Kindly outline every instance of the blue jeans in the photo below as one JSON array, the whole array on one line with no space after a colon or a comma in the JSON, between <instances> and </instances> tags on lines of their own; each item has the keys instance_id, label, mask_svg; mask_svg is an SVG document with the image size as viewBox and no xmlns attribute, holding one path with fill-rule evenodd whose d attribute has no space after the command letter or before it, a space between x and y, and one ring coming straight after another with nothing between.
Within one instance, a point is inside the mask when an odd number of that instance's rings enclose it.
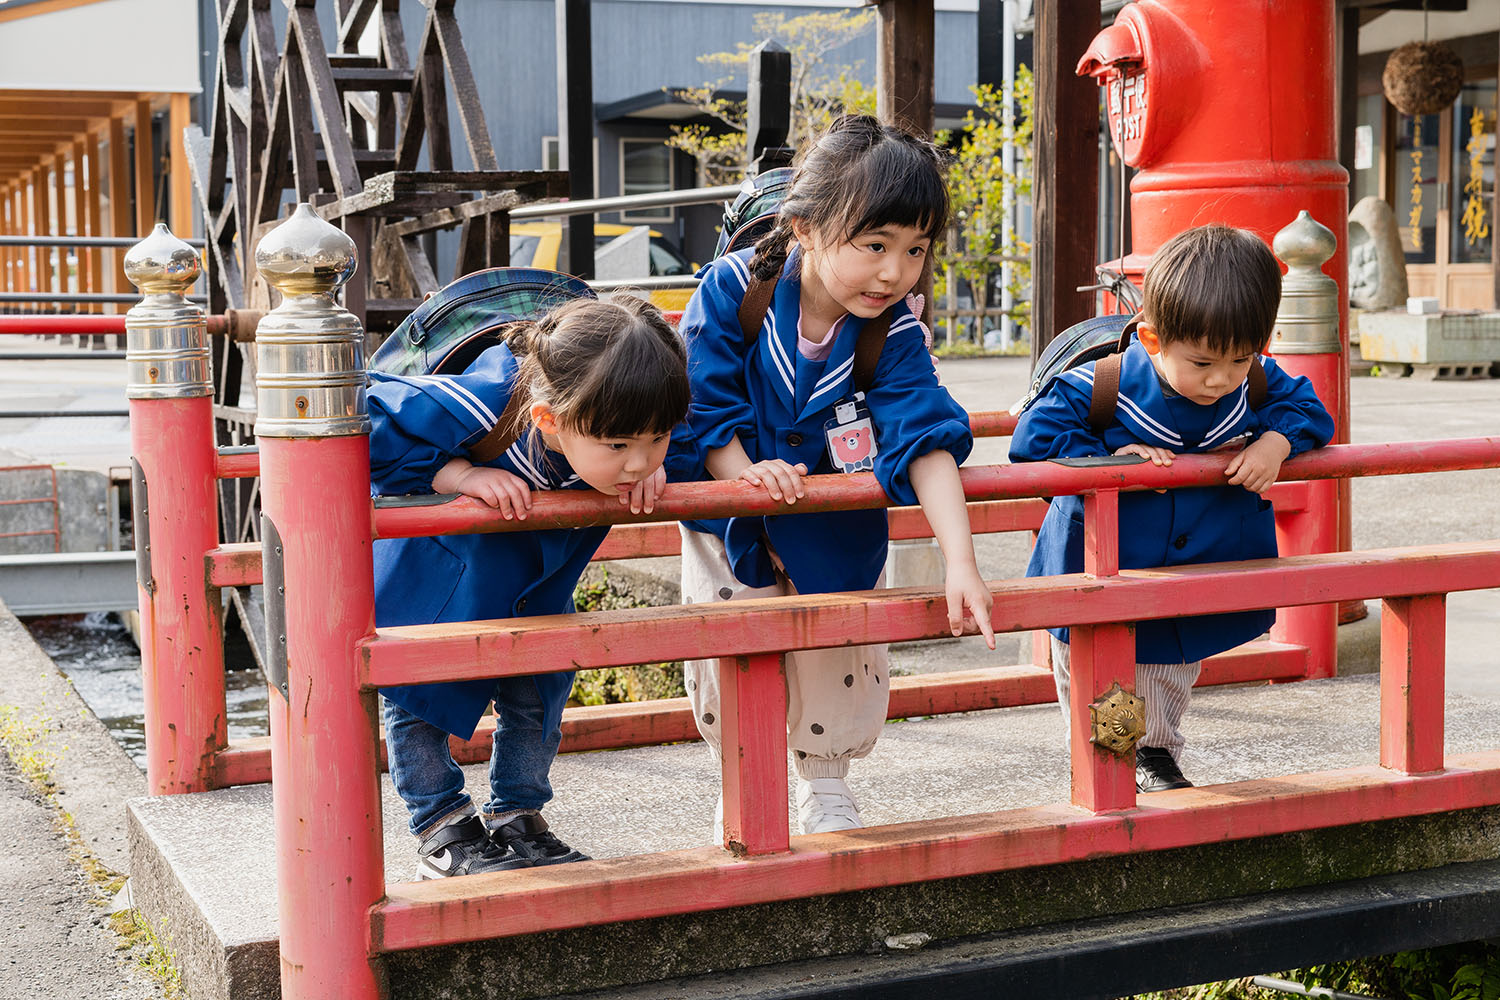
<instances>
[{"instance_id":1,"label":"blue jeans","mask_svg":"<svg viewBox=\"0 0 1500 1000\"><path fill-rule=\"evenodd\" d=\"M560 728L546 733L543 728L544 707L533 679L525 676L496 679L494 698L497 718L489 771L491 796L484 810L486 814L539 809L553 797L548 775L560 742ZM463 772L450 755L447 732L428 723L388 700L384 708L389 765L394 784L410 812L409 829L419 836L436 821L472 802L465 789Z\"/></svg>"}]
</instances>

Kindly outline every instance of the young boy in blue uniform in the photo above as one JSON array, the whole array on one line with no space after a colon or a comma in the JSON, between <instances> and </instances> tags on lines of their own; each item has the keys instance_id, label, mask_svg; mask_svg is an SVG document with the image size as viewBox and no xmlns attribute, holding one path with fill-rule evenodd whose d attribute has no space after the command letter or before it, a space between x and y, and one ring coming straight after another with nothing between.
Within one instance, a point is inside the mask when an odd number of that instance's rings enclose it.
<instances>
[{"instance_id":1,"label":"young boy in blue uniform","mask_svg":"<svg viewBox=\"0 0 1500 1000\"><path fill-rule=\"evenodd\" d=\"M1305 377L1292 377L1262 353L1269 342L1280 297L1281 270L1266 244L1249 231L1211 224L1178 234L1157 252L1145 275L1143 311L1121 363L1118 401L1112 420L1101 434L1089 422L1095 363L1064 371L1019 419L1009 456L1015 462L1111 455L1138 455L1158 465L1170 465L1174 455L1237 449L1222 486L1122 493L1120 497L1120 567L1139 568L1274 557L1277 553L1273 510L1264 496L1286 458L1329 443L1335 424ZM1142 621L1136 624L1137 690L1147 705L1146 735L1136 749L1138 791L1145 792L1191 786L1177 765L1185 742L1179 727L1203 658L1231 649L1265 632L1275 619L1273 610ZM1083 568L1083 502L1079 496L1053 498L1028 566L1027 576L1079 573ZM1052 629L1053 666L1064 717L1068 718L1069 629ZM1252 409L1247 378L1251 365L1261 365L1265 374L1264 401Z\"/></svg>"}]
</instances>

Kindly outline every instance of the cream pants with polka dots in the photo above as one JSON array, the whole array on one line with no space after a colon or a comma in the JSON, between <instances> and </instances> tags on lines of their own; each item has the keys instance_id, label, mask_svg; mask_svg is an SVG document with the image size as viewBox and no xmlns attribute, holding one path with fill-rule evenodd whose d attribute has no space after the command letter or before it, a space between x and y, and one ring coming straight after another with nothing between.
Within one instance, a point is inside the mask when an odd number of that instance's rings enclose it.
<instances>
[{"instance_id":1,"label":"cream pants with polka dots","mask_svg":"<svg viewBox=\"0 0 1500 1000\"><path fill-rule=\"evenodd\" d=\"M873 749L887 716L889 681L887 648L884 644L789 652L785 659L788 743L798 774L805 778L845 777L852 759L865 756ZM771 587L751 588L737 581L730 568L723 543L717 536L682 528L682 602L702 603L793 595L797 590L784 580ZM717 758L721 755L720 686L717 659L685 661L685 684L697 727Z\"/></svg>"}]
</instances>

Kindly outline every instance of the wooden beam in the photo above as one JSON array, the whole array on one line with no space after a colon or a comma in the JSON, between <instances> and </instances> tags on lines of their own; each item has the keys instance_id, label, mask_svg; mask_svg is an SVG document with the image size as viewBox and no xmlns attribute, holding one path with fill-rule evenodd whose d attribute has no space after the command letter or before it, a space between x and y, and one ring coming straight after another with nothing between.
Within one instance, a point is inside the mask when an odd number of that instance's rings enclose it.
<instances>
[{"instance_id":1,"label":"wooden beam","mask_svg":"<svg viewBox=\"0 0 1500 1000\"><path fill-rule=\"evenodd\" d=\"M1056 333L1093 315L1094 295L1075 291L1077 287L1092 284L1097 240L1099 89L1091 78L1077 76L1074 67L1101 26L1098 0L1055 0L1038 5L1035 17L1035 119L1033 199L1034 207L1032 353L1033 364Z\"/></svg>"},{"instance_id":2,"label":"wooden beam","mask_svg":"<svg viewBox=\"0 0 1500 1000\"><path fill-rule=\"evenodd\" d=\"M109 185L111 208L111 235L117 237L132 236L129 172L123 117L111 117L109 123L110 167ZM112 265L111 272L116 294L128 292L132 287L123 270L123 261L126 251L122 249L111 249Z\"/></svg>"},{"instance_id":3,"label":"wooden beam","mask_svg":"<svg viewBox=\"0 0 1500 1000\"><path fill-rule=\"evenodd\" d=\"M102 0L35 0L31 3L12 7L0 6L0 23L22 19L100 2Z\"/></svg>"},{"instance_id":4,"label":"wooden beam","mask_svg":"<svg viewBox=\"0 0 1500 1000\"><path fill-rule=\"evenodd\" d=\"M770 902L1152 851L1489 806L1500 802L1500 752L1456 755L1452 771L1416 778L1372 766L1153 793L1149 807L1118 814L1094 815L1060 804L798 837L787 852L740 859L715 846L455 878L388 884L386 899L371 910L370 949L380 953Z\"/></svg>"},{"instance_id":5,"label":"wooden beam","mask_svg":"<svg viewBox=\"0 0 1500 1000\"><path fill-rule=\"evenodd\" d=\"M1354 201L1355 157L1354 153L1355 135L1358 119L1359 82L1358 73L1358 41L1360 10L1346 6L1337 11L1336 32L1336 108L1338 160L1349 173L1349 193L1348 204L1352 208Z\"/></svg>"},{"instance_id":6,"label":"wooden beam","mask_svg":"<svg viewBox=\"0 0 1500 1000\"><path fill-rule=\"evenodd\" d=\"M49 120L61 117L108 117L116 112L116 105L112 101L89 98L69 100L62 98L39 101L31 99L16 99L12 97L0 97L0 117L18 117Z\"/></svg>"},{"instance_id":7,"label":"wooden beam","mask_svg":"<svg viewBox=\"0 0 1500 1000\"><path fill-rule=\"evenodd\" d=\"M382 628L364 646L366 684L373 687L440 682L705 656L704 635L715 636L709 655L734 656L844 645L855 631L874 643L942 637L947 631L946 611L921 590L887 590L840 596L800 595L793 608L786 598L738 602L730 612L706 605ZM1215 614L1264 607L1290 607L1380 596L1396 597L1500 586L1500 541L1283 557L1279 559L1123 571L1117 576L1093 577L1082 574L988 582L995 597L992 624L997 632L1028 631L1060 625L1104 625L1169 617L1173 608L1191 608L1195 614Z\"/></svg>"},{"instance_id":8,"label":"wooden beam","mask_svg":"<svg viewBox=\"0 0 1500 1000\"><path fill-rule=\"evenodd\" d=\"M1443 733L1444 722L1446 594L1438 594L1386 599L1382 602L1380 656L1380 690L1381 708L1380 765L1408 774L1427 773L1443 769L1444 752Z\"/></svg>"},{"instance_id":9,"label":"wooden beam","mask_svg":"<svg viewBox=\"0 0 1500 1000\"><path fill-rule=\"evenodd\" d=\"M7 236L15 235L13 220L12 188L9 183L0 184L0 232ZM13 261L15 248L7 246L0 249L0 291L10 292L14 290L12 286L13 278Z\"/></svg>"},{"instance_id":10,"label":"wooden beam","mask_svg":"<svg viewBox=\"0 0 1500 1000\"><path fill-rule=\"evenodd\" d=\"M198 229L184 135L184 131L191 123L190 96L185 93L171 94L169 120L170 142L170 219L173 233L183 240L197 235Z\"/></svg>"},{"instance_id":11,"label":"wooden beam","mask_svg":"<svg viewBox=\"0 0 1500 1000\"><path fill-rule=\"evenodd\" d=\"M87 208L88 187L84 155L84 145L81 139L75 139L72 148L71 158L73 178L72 191L72 200L74 231L78 236L90 236ZM79 248L76 253L77 269L77 287L80 292L91 292L96 290L92 282L90 259L97 251L92 248ZM86 305L80 311L97 312L96 305Z\"/></svg>"},{"instance_id":12,"label":"wooden beam","mask_svg":"<svg viewBox=\"0 0 1500 1000\"><path fill-rule=\"evenodd\" d=\"M88 231L90 235L103 236L101 202L101 175L100 164L101 154L99 136L89 132L87 146ZM97 292L105 292L103 263L105 251L95 248L90 251L90 287Z\"/></svg>"},{"instance_id":13,"label":"wooden beam","mask_svg":"<svg viewBox=\"0 0 1500 1000\"><path fill-rule=\"evenodd\" d=\"M149 234L157 217L155 202L152 127L152 112L150 102L143 99L135 102L134 113L134 142L136 235L142 237Z\"/></svg>"},{"instance_id":14,"label":"wooden beam","mask_svg":"<svg viewBox=\"0 0 1500 1000\"><path fill-rule=\"evenodd\" d=\"M555 0L558 79L557 91L560 152L560 166L569 171L569 197L576 200L593 197L593 100L591 3L587 0ZM592 215L575 215L566 219L563 238L569 254L569 270L580 278L594 278L594 219ZM428 120L429 132L434 124Z\"/></svg>"},{"instance_id":15,"label":"wooden beam","mask_svg":"<svg viewBox=\"0 0 1500 1000\"><path fill-rule=\"evenodd\" d=\"M18 234L31 234L32 220L28 213L25 195L27 180L23 177L18 183L14 192L14 214L16 221ZM29 250L22 248L19 255L18 290L29 290L31 286L31 254Z\"/></svg>"},{"instance_id":16,"label":"wooden beam","mask_svg":"<svg viewBox=\"0 0 1500 1000\"><path fill-rule=\"evenodd\" d=\"M59 154L52 159L54 186L55 236L69 236L68 201L68 190L66 180L66 162L63 156ZM69 253L67 247L57 247L55 262L58 292L67 293L74 291L71 285L68 262Z\"/></svg>"},{"instance_id":17,"label":"wooden beam","mask_svg":"<svg viewBox=\"0 0 1500 1000\"><path fill-rule=\"evenodd\" d=\"M38 118L9 116L0 118L0 132L19 135L30 134L53 135L74 133L84 131L92 126L92 120L86 117L62 117Z\"/></svg>"},{"instance_id":18,"label":"wooden beam","mask_svg":"<svg viewBox=\"0 0 1500 1000\"><path fill-rule=\"evenodd\" d=\"M36 235L46 235L50 233L48 202L48 181L45 167L39 166L34 174L31 186L32 202L32 224L31 234ZM50 251L45 248L36 248L36 276L37 292L52 293L52 269L50 265Z\"/></svg>"},{"instance_id":19,"label":"wooden beam","mask_svg":"<svg viewBox=\"0 0 1500 1000\"><path fill-rule=\"evenodd\" d=\"M876 61L877 115L882 122L896 124L918 135L931 137L934 121L934 0L880 0L877 7L879 19Z\"/></svg>"}]
</instances>

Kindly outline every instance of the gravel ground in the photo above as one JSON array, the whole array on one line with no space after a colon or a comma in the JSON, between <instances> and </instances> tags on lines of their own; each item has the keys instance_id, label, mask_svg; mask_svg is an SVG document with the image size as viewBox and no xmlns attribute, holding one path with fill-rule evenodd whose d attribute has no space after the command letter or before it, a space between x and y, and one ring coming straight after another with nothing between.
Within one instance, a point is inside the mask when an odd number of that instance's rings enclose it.
<instances>
[{"instance_id":1,"label":"gravel ground","mask_svg":"<svg viewBox=\"0 0 1500 1000\"><path fill-rule=\"evenodd\" d=\"M156 1000L168 994L139 967L130 950L121 950L122 939L106 924L106 908L96 887L68 852L55 808L20 776L9 757L0 753L0 884L0 910L7 915L0 942L0 998L63 1000L109 998L124 1000Z\"/></svg>"}]
</instances>

